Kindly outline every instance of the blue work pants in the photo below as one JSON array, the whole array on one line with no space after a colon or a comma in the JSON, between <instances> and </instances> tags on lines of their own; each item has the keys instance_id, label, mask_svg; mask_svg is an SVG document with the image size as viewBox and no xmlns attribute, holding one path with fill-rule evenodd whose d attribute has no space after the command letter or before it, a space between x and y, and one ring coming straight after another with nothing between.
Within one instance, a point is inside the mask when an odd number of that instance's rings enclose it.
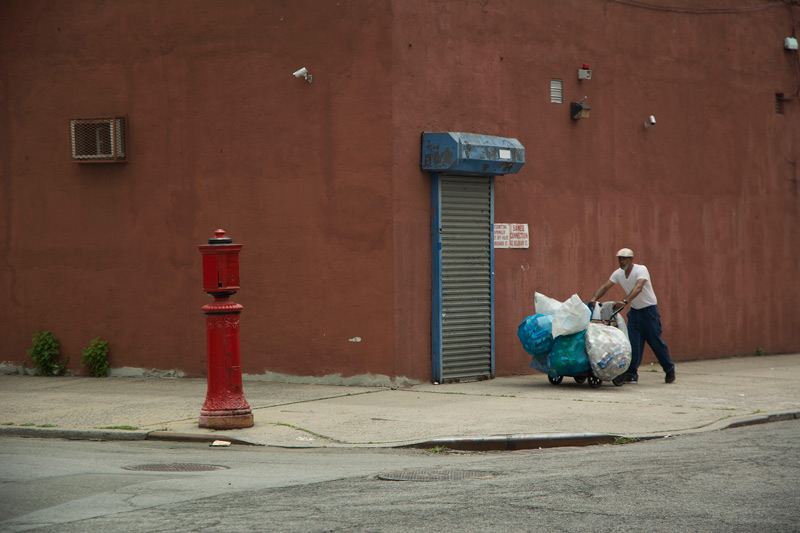
<instances>
[{"instance_id":1,"label":"blue work pants","mask_svg":"<svg viewBox=\"0 0 800 533\"><path fill-rule=\"evenodd\" d=\"M662 331L660 316L656 304L640 309L632 309L627 313L628 321L627 327L632 350L631 364L626 373L638 378L638 368L641 363L645 342L649 345L666 373L674 369L674 365L670 358L668 347L661 337Z\"/></svg>"}]
</instances>

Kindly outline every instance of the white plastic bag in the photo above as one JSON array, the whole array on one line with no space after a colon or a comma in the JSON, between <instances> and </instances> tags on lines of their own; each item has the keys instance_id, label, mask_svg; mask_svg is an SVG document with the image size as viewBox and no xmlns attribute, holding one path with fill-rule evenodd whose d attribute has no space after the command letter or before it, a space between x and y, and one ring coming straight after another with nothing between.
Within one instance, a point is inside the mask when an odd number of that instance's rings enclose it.
<instances>
[{"instance_id":1,"label":"white plastic bag","mask_svg":"<svg viewBox=\"0 0 800 533\"><path fill-rule=\"evenodd\" d=\"M606 321L610 319L611 316L614 312L613 307L615 302L610 302L602 303L598 302L595 306L595 310L592 316L592 320L602 320ZM623 310L619 310L621 311L615 315L614 320L617 324L617 328L623 332L626 338L628 338L628 331L627 326L623 317Z\"/></svg>"},{"instance_id":2,"label":"white plastic bag","mask_svg":"<svg viewBox=\"0 0 800 533\"><path fill-rule=\"evenodd\" d=\"M562 303L554 299L537 292L535 292L534 302L535 306L535 310L537 314L550 315L555 315L559 307L561 307Z\"/></svg>"},{"instance_id":3,"label":"white plastic bag","mask_svg":"<svg viewBox=\"0 0 800 533\"><path fill-rule=\"evenodd\" d=\"M589 325L592 313L589 307L583 303L577 294L574 294L557 309L552 322L552 335L554 338L562 335L577 333L586 329Z\"/></svg>"},{"instance_id":4,"label":"white plastic bag","mask_svg":"<svg viewBox=\"0 0 800 533\"><path fill-rule=\"evenodd\" d=\"M590 323L585 336L586 349L589 361L593 374L601 380L612 380L626 371L630 365L631 355L631 346L626 335L618 328L597 323Z\"/></svg>"}]
</instances>

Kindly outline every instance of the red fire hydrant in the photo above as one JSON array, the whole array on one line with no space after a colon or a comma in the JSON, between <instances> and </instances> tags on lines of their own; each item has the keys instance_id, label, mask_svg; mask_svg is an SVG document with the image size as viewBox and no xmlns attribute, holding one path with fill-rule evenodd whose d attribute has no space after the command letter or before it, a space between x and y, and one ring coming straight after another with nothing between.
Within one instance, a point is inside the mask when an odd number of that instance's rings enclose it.
<instances>
[{"instance_id":1,"label":"red fire hydrant","mask_svg":"<svg viewBox=\"0 0 800 533\"><path fill-rule=\"evenodd\" d=\"M203 290L215 298L213 302L202 307L206 315L208 384L206 399L199 418L199 427L218 429L231 429L252 427L254 423L251 409L243 394L240 349L239 324L240 314L243 308L240 304L230 301L230 296L239 291L239 253L243 245L233 243L223 229L218 229L206 245L199 246L203 259Z\"/></svg>"}]
</instances>

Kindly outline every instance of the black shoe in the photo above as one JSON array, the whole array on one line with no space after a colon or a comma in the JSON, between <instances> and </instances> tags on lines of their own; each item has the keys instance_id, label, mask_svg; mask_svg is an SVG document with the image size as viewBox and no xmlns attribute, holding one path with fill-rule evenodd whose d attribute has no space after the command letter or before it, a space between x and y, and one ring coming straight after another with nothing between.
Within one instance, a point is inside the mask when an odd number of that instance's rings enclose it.
<instances>
[{"instance_id":1,"label":"black shoe","mask_svg":"<svg viewBox=\"0 0 800 533\"><path fill-rule=\"evenodd\" d=\"M665 383L672 383L674 382L676 378L675 376L675 372L674 368L671 370L666 372Z\"/></svg>"},{"instance_id":2,"label":"black shoe","mask_svg":"<svg viewBox=\"0 0 800 533\"><path fill-rule=\"evenodd\" d=\"M638 383L638 377L627 373L623 373L612 380L615 385L620 386L626 383Z\"/></svg>"}]
</instances>

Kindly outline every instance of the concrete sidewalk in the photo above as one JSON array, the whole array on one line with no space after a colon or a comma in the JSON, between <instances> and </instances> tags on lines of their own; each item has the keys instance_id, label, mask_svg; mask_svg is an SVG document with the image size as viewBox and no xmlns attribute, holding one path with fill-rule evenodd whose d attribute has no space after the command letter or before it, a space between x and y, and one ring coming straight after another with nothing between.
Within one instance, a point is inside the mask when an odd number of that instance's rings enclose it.
<instances>
[{"instance_id":1,"label":"concrete sidewalk","mask_svg":"<svg viewBox=\"0 0 800 533\"><path fill-rule=\"evenodd\" d=\"M566 377L560 386L551 385L544 374L500 378L481 382L438 385L426 384L397 388L295 384L245 380L243 390L254 414L255 426L247 429L218 431L199 428L196 423L206 394L206 380L185 378L119 378L0 376L0 435L43 436L92 439L155 439L211 441L218 439L244 444L290 447L352 447L445 446L456 449L514 449L608 442L616 436L652 438L780 419L800 418L800 354L733 358L677 363L677 383L664 384L664 374L657 365L645 364L641 366L639 383L617 387L606 381L597 390Z\"/></svg>"}]
</instances>

